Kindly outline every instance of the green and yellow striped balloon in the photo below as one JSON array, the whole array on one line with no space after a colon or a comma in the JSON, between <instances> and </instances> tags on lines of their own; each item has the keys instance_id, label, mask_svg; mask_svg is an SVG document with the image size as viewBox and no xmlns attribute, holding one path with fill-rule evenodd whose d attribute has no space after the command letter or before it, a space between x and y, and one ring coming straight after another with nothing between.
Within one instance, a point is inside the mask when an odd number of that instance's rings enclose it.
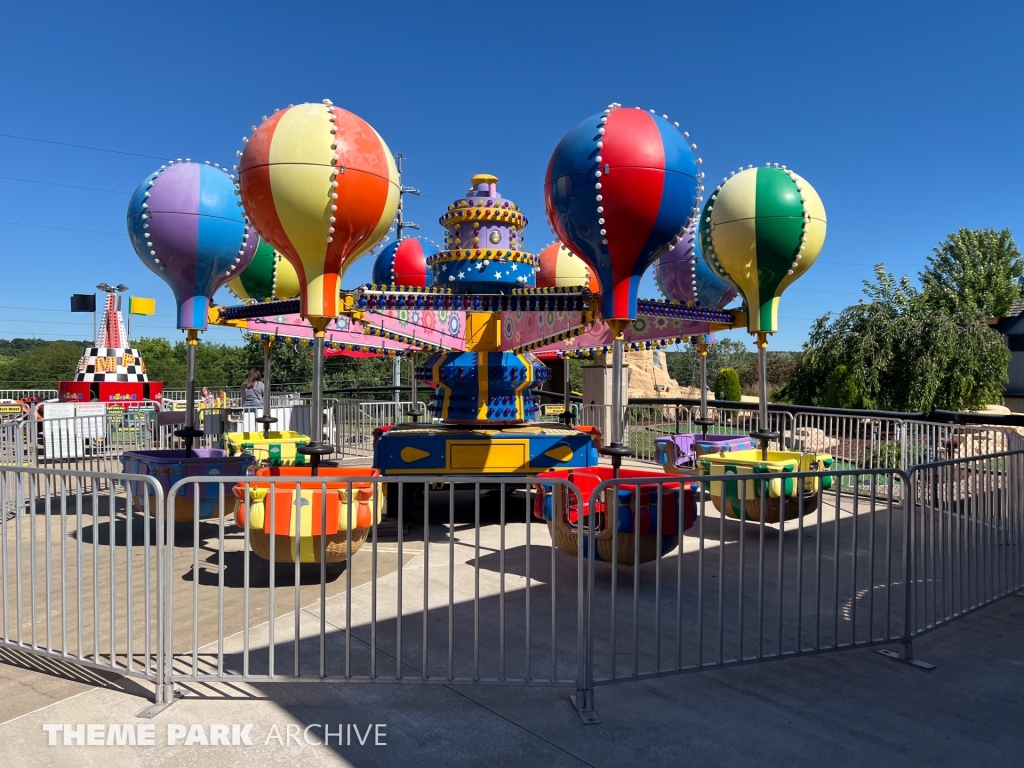
<instances>
[{"instance_id":1,"label":"green and yellow striped balloon","mask_svg":"<svg viewBox=\"0 0 1024 768\"><path fill-rule=\"evenodd\" d=\"M778 329L778 304L782 293L814 263L824 243L826 231L826 215L820 197L807 181L792 171L774 165L742 170L729 178L711 195L701 215L698 232L702 252L707 263L716 273L739 290L746 302L748 313L748 330L752 333L775 333Z\"/></svg>"},{"instance_id":2,"label":"green and yellow striped balloon","mask_svg":"<svg viewBox=\"0 0 1024 768\"><path fill-rule=\"evenodd\" d=\"M300 291L300 286L295 268L261 237L257 249L250 263L241 273L226 284L230 292L242 301L260 301L289 299L297 297Z\"/></svg>"}]
</instances>

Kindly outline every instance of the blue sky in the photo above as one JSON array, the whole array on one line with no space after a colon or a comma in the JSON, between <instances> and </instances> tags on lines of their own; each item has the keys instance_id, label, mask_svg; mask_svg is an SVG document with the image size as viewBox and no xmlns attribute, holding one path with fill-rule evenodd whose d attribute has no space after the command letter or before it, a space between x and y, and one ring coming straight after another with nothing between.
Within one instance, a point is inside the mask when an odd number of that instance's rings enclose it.
<instances>
[{"instance_id":1,"label":"blue sky","mask_svg":"<svg viewBox=\"0 0 1024 768\"><path fill-rule=\"evenodd\" d=\"M616 2L548 2L505 3L11 3L0 27L0 133L142 155L107 153L0 136L0 226L4 287L0 301L0 337L85 338L91 336L91 316L68 313L68 296L103 282L128 284L136 295L157 297L158 316L136 319L133 333L177 339L170 291L136 259L124 228L129 192L164 159L182 157L232 164L243 135L276 107L327 98L370 121L393 150L407 156L405 180L428 196L408 199L407 216L440 240L437 217L479 171L499 175L501 193L521 205L531 220L525 242L535 251L551 240L541 201L543 176L549 156L565 131L613 101L667 113L693 135L711 183L747 163L783 162L811 182L824 200L830 224L819 262L783 297L774 349L799 349L814 318L854 302L874 263L883 262L894 272L916 274L937 242L960 226L1024 229L1024 153L1020 148L1024 85L1019 48L1024 12L1019 2ZM365 282L371 269L368 257L351 268L346 283ZM205 338L237 342L238 331L214 328ZM658 295L648 274L641 295Z\"/></svg>"}]
</instances>

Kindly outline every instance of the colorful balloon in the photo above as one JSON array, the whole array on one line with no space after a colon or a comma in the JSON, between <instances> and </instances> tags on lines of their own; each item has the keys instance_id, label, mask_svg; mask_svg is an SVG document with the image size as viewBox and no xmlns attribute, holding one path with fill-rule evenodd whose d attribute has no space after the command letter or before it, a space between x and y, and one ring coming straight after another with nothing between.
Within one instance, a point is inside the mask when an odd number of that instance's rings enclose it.
<instances>
[{"instance_id":1,"label":"colorful balloon","mask_svg":"<svg viewBox=\"0 0 1024 768\"><path fill-rule=\"evenodd\" d=\"M595 294L600 292L599 284L593 272L584 261L574 254L560 242L556 241L545 247L538 255L540 263L536 286L544 288L585 287Z\"/></svg>"},{"instance_id":2,"label":"colorful balloon","mask_svg":"<svg viewBox=\"0 0 1024 768\"><path fill-rule=\"evenodd\" d=\"M292 299L299 296L300 290L297 274L293 266L268 243L260 237L259 244L248 266L239 274L226 284L227 289L238 299L244 301L260 301Z\"/></svg>"},{"instance_id":3,"label":"colorful balloon","mask_svg":"<svg viewBox=\"0 0 1024 768\"><path fill-rule=\"evenodd\" d=\"M737 289L716 275L704 261L695 239L696 222L687 228L682 241L656 260L654 264L654 278L659 290L666 299L711 309L722 309L738 295Z\"/></svg>"},{"instance_id":4,"label":"colorful balloon","mask_svg":"<svg viewBox=\"0 0 1024 768\"><path fill-rule=\"evenodd\" d=\"M432 284L431 270L427 267L427 258L439 251L433 244L425 244L417 237L405 237L400 241L389 244L377 255L372 272L372 282L377 285L397 285L413 287L426 287Z\"/></svg>"},{"instance_id":5,"label":"colorful balloon","mask_svg":"<svg viewBox=\"0 0 1024 768\"><path fill-rule=\"evenodd\" d=\"M127 213L128 232L136 253L145 264L171 287L177 306L177 328L185 330L206 330L210 302L214 293L234 275L247 266L260 240L254 229L248 226L237 203L234 182L223 169L205 164L186 162L164 167L147 177L132 196Z\"/></svg>"},{"instance_id":6,"label":"colorful balloon","mask_svg":"<svg viewBox=\"0 0 1024 768\"><path fill-rule=\"evenodd\" d=\"M827 225L825 211L820 197L808 182L790 170L777 167L765 166L743 170L725 180L709 199L700 218L698 234L705 261L719 276L735 285L744 297L748 310L748 330L752 333L775 333L778 328L778 304L783 291L809 269L821 251L825 238Z\"/></svg>"},{"instance_id":7,"label":"colorful balloon","mask_svg":"<svg viewBox=\"0 0 1024 768\"><path fill-rule=\"evenodd\" d=\"M602 314L605 319L630 320L636 318L638 284L646 268L680 238L696 212L701 184L693 149L676 127L665 118L637 109L626 109L615 106L584 121L562 139L551 158L545 179L545 202L547 214L558 237L595 271L601 287Z\"/></svg>"},{"instance_id":8,"label":"colorful balloon","mask_svg":"<svg viewBox=\"0 0 1024 768\"><path fill-rule=\"evenodd\" d=\"M239 167L241 197L247 213L258 230L297 270L301 286L301 315L310 318L338 317L341 274L349 264L374 246L386 233L396 214L399 191L397 170L388 146L368 123L351 113L327 103L321 104L302 104L279 111L263 122L255 131L244 149Z\"/></svg>"}]
</instances>

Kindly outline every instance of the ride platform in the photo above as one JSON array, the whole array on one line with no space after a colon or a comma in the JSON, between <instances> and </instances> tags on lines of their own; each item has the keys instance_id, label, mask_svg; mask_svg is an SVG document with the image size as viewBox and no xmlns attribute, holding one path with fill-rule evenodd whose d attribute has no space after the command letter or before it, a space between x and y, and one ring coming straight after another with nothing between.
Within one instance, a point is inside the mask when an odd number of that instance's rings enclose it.
<instances>
[{"instance_id":1,"label":"ride platform","mask_svg":"<svg viewBox=\"0 0 1024 768\"><path fill-rule=\"evenodd\" d=\"M553 470L597 466L599 458L597 450L599 435L553 424L527 424L502 427L404 423L395 426L380 436L374 447L374 466L385 475L418 474L517 474L530 475Z\"/></svg>"}]
</instances>

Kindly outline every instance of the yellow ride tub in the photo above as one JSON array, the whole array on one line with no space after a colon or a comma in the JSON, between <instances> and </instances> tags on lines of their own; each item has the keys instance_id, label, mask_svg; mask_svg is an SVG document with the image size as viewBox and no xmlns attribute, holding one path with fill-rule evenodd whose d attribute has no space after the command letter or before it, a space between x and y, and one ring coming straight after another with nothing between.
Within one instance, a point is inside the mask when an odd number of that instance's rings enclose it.
<instances>
[{"instance_id":1,"label":"yellow ride tub","mask_svg":"<svg viewBox=\"0 0 1024 768\"><path fill-rule=\"evenodd\" d=\"M827 470L833 466L834 460L830 454L787 451L768 451L766 461L760 448L720 453L706 454L699 461L703 476L724 477L729 475L764 474L766 479L728 480L712 480L709 484L712 501L723 515L742 520L760 521L763 506L765 523L779 523L785 497L785 520L797 519L801 511L806 514L818 508L818 489L827 490L832 487L833 478L829 476L796 478L791 473ZM741 490L740 481L746 486Z\"/></svg>"},{"instance_id":2,"label":"yellow ride tub","mask_svg":"<svg viewBox=\"0 0 1024 768\"><path fill-rule=\"evenodd\" d=\"M234 495L238 500L235 511L235 523L242 528L248 527L252 552L269 561L271 536L275 537L274 562L295 562L297 537L299 561L303 563L318 563L321 559L322 539L326 538L325 563L339 563L348 559L367 539L375 517L379 524L386 508L382 483L349 481L344 478L380 476L378 470L364 467L321 467L317 477L312 477L310 468L289 467L260 469L252 481L233 486ZM275 499L273 505L270 496L272 479ZM249 509L246 505L246 489L248 485ZM351 528L351 552L348 547Z\"/></svg>"},{"instance_id":3,"label":"yellow ride tub","mask_svg":"<svg viewBox=\"0 0 1024 768\"><path fill-rule=\"evenodd\" d=\"M223 437L224 446L229 457L246 453L252 455L257 463L275 467L286 466L306 466L309 460L305 455L297 452L297 447L310 443L310 438L300 433L291 431L269 431L265 437L263 432L243 432L225 433Z\"/></svg>"}]
</instances>

